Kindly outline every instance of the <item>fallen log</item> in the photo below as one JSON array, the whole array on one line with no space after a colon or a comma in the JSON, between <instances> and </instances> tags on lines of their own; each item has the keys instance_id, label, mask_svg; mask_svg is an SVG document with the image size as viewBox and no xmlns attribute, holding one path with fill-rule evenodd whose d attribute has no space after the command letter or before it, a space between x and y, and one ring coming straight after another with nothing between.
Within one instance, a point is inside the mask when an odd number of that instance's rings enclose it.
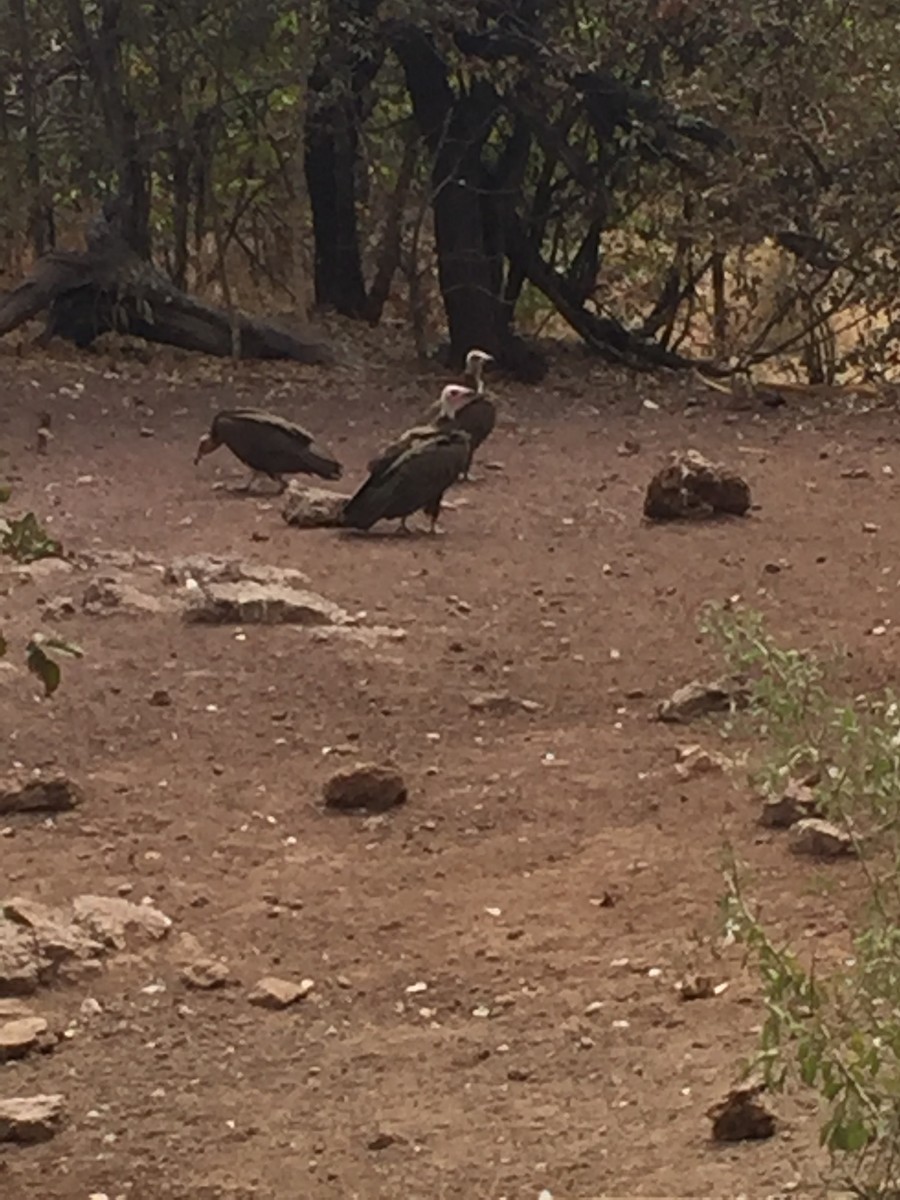
<instances>
[{"instance_id":1,"label":"fallen log","mask_svg":"<svg viewBox=\"0 0 900 1200\"><path fill-rule=\"evenodd\" d=\"M330 348L272 321L224 311L176 289L158 270L135 254L120 237L108 229L103 237L89 236L85 252L53 251L41 258L28 278L0 298L0 338L46 311L48 319L38 342L44 345L58 336L84 349L105 332L116 332L219 357L234 356L241 359L286 359L312 365L334 362Z\"/></svg>"}]
</instances>

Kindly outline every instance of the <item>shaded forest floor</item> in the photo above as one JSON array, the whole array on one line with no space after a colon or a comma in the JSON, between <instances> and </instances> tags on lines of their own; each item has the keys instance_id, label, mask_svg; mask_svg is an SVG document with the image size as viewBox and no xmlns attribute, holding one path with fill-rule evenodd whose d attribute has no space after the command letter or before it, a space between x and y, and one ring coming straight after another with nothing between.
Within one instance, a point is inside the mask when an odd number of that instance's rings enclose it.
<instances>
[{"instance_id":1,"label":"shaded forest floor","mask_svg":"<svg viewBox=\"0 0 900 1200\"><path fill-rule=\"evenodd\" d=\"M211 484L244 473L224 450L194 470L191 454L216 405L270 405L308 426L345 462L348 491L374 447L419 416L443 377L390 371L387 364L327 370L223 365L155 355L151 363L63 352L0 360L0 438L17 508L32 507L72 551L141 553L159 564L197 551L304 570L310 586L366 621L403 628L403 640L322 640L303 628L191 627L169 613L83 613L41 624L39 603L80 594L91 574L6 569L0 621L11 639L50 627L84 646L52 702L38 702L17 654L0 674L0 721L9 760L62 767L85 786L84 806L51 822L14 818L0 848L4 889L52 903L86 892L149 898L175 921L168 941L114 957L101 975L38 993L31 1007L74 1033L49 1054L0 1067L0 1096L63 1093L70 1120L50 1143L3 1151L0 1188L5 1199L82 1200L95 1193L140 1200L535 1199L544 1187L558 1200L603 1196L763 1196L816 1193L821 1171L814 1111L791 1097L777 1100L781 1131L769 1142L713 1146L705 1110L728 1090L763 1018L754 982L733 952L714 955L725 838L748 860L769 916L827 947L840 942L853 865L805 866L788 856L783 837L756 826L757 801L721 775L682 780L673 768L679 744L718 745L715 723L679 729L647 719L671 689L717 666L696 632L700 605L739 593L794 642L849 644L858 687L879 686L894 673L894 637L867 638L873 624L896 616L900 451L891 413L797 408L729 413L699 383L633 379L572 359L541 389L497 385L505 417L475 468L480 480L453 490L443 538L359 537L287 528L274 498L232 499ZM691 446L745 470L761 507L748 520L663 528L641 524L642 489L669 450ZM381 819L323 814L318 800L328 775L356 759L397 762L410 786L409 804ZM212 993L189 990L179 977L174 947L185 932L228 962L235 985ZM311 996L282 1013L249 1006L246 993L264 975L315 981ZM674 986L693 970L730 985L718 998L684 1004ZM471 707L472 698L490 691L535 703L495 714ZM46 457L33 451L40 412L52 413L54 436Z\"/></svg>"}]
</instances>

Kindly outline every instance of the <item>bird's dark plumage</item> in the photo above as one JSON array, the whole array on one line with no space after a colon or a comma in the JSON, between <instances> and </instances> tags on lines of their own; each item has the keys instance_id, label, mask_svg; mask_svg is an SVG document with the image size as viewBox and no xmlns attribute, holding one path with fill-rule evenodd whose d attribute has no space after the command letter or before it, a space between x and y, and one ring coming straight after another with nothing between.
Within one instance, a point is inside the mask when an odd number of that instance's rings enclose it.
<instances>
[{"instance_id":1,"label":"bird's dark plumage","mask_svg":"<svg viewBox=\"0 0 900 1200\"><path fill-rule=\"evenodd\" d=\"M469 435L470 443L468 458L462 474L467 475L475 452L493 431L496 424L496 406L487 396L482 394L475 397L459 409L455 416L455 426Z\"/></svg>"},{"instance_id":2,"label":"bird's dark plumage","mask_svg":"<svg viewBox=\"0 0 900 1200\"><path fill-rule=\"evenodd\" d=\"M202 438L194 462L224 444L241 461L252 470L275 479L292 474L309 474L332 480L340 479L342 472L341 464L325 449L316 445L311 434L293 423L275 414L249 408L218 412L213 420L209 433Z\"/></svg>"},{"instance_id":3,"label":"bird's dark plumage","mask_svg":"<svg viewBox=\"0 0 900 1200\"><path fill-rule=\"evenodd\" d=\"M379 473L372 473L344 508L343 522L346 526L366 530L380 520L404 519L421 509L431 518L433 530L439 515L444 493L458 477L468 458L470 440L464 432L454 429L444 432L439 432L414 444Z\"/></svg>"}]
</instances>

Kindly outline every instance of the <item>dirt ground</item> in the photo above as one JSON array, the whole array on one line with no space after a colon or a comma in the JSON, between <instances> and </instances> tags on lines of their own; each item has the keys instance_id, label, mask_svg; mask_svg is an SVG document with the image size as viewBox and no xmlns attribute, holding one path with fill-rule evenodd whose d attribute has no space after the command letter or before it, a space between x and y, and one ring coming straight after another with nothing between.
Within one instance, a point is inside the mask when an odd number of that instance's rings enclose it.
<instances>
[{"instance_id":1,"label":"dirt ground","mask_svg":"<svg viewBox=\"0 0 900 1200\"><path fill-rule=\"evenodd\" d=\"M718 745L715 722L681 729L650 720L659 698L716 665L696 629L701 604L740 594L797 643L846 642L860 687L882 685L895 669L894 636L867 637L873 624L896 617L900 452L892 413L798 406L728 413L698 381L637 380L572 358L540 389L497 384L504 419L476 463L477 481L453 489L442 537L358 536L287 528L273 498L234 499L211 485L244 472L225 450L194 468L191 453L217 405L270 405L308 426L346 463L345 486L360 479L367 456L436 396L440 374L393 373L387 360L331 370L210 364L156 354L151 362L64 352L0 357L0 438L17 508L34 507L72 552L138 551L161 563L198 551L302 569L314 588L367 622L402 627L406 638L363 643L317 639L308 629L194 627L169 614L84 614L42 625L39 603L81 590L90 574L5 575L0 622L10 639L50 627L84 647L52 702L40 701L15 649L0 676L0 720L9 762L62 767L85 786L84 806L55 820L13 818L0 846L0 872L6 892L56 903L83 892L148 897L175 922L169 941L113 957L102 975L40 992L32 1006L72 1034L48 1054L0 1066L0 1097L62 1092L69 1112L65 1130L44 1145L2 1150L0 1188L4 1200L214 1200L525 1200L628 1196L818 1195L823 1165L809 1101L778 1097L779 1135L766 1142L714 1146L705 1109L728 1090L763 1018L754 981L734 952L717 953L722 847L729 838L747 862L769 918L826 947L841 939L853 866L809 867L788 856L783 835L759 829L755 799L721 776L682 780L673 769L679 744ZM748 520L651 528L641 521L643 486L670 449L689 446L745 470L759 505ZM332 772L356 760L395 761L409 782L409 804L380 819L323 813L320 789ZM235 985L213 992L190 991L180 979L173 948L183 932L228 961ZM263 975L316 982L309 998L280 1013L249 1006L247 993ZM683 1003L674 985L694 969L729 985L716 999ZM502 691L540 706L495 714L471 708L474 695ZM33 452L39 413L52 413L54 437L46 457ZM162 687L173 703L149 703Z\"/></svg>"}]
</instances>

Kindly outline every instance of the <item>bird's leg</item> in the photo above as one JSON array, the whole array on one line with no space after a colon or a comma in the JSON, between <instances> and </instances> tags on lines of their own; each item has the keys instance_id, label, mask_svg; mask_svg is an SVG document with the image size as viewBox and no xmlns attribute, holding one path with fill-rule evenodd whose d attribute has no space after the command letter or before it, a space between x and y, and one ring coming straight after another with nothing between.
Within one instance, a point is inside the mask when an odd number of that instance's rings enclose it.
<instances>
[{"instance_id":1,"label":"bird's leg","mask_svg":"<svg viewBox=\"0 0 900 1200\"><path fill-rule=\"evenodd\" d=\"M273 475L272 477L278 486L278 494L280 495L284 493L288 486L288 482L280 475Z\"/></svg>"},{"instance_id":2,"label":"bird's leg","mask_svg":"<svg viewBox=\"0 0 900 1200\"><path fill-rule=\"evenodd\" d=\"M242 494L249 494L258 476L258 471L252 470L248 479L242 484L236 485L233 490L237 493Z\"/></svg>"},{"instance_id":3,"label":"bird's leg","mask_svg":"<svg viewBox=\"0 0 900 1200\"><path fill-rule=\"evenodd\" d=\"M412 531L409 528L407 524L407 517L404 516L400 519L400 523L397 528L396 533L398 534L410 535Z\"/></svg>"}]
</instances>

